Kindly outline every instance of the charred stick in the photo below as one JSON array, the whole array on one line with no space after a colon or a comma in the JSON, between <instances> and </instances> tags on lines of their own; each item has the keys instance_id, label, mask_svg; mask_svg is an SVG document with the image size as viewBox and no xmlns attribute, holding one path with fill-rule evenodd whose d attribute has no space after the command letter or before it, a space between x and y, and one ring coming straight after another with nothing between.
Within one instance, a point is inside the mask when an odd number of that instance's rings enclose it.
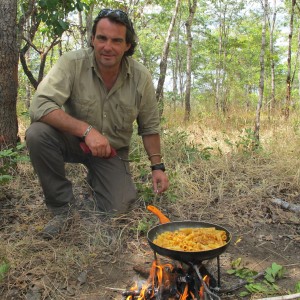
<instances>
[{"instance_id":1,"label":"charred stick","mask_svg":"<svg viewBox=\"0 0 300 300\"><path fill-rule=\"evenodd\" d=\"M210 291L210 290L207 285L203 279L201 274L197 265L192 264L192 266L196 272L205 291L208 295L208 296L211 300L215 299L220 300L222 299L217 295Z\"/></svg>"},{"instance_id":2,"label":"charred stick","mask_svg":"<svg viewBox=\"0 0 300 300\"><path fill-rule=\"evenodd\" d=\"M231 287L229 287L222 289L219 290L219 293L228 293L236 290L241 288L250 282L246 280L244 280L240 282L236 285ZM265 275L265 272L261 272L259 273L255 276L252 277L253 280L257 279Z\"/></svg>"}]
</instances>

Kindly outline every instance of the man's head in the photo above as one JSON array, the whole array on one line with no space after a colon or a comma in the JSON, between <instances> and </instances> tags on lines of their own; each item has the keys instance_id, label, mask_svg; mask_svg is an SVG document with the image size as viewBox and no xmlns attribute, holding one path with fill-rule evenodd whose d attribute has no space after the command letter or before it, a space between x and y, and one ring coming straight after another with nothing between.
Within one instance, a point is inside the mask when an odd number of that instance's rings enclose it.
<instances>
[{"instance_id":1,"label":"man's head","mask_svg":"<svg viewBox=\"0 0 300 300\"><path fill-rule=\"evenodd\" d=\"M118 9L115 10L111 9L104 9L99 12L99 13L97 17L95 18L92 29L92 38L95 36L96 32L97 25L100 20L104 18L108 18L111 22L118 23L126 26L126 43L131 45L131 47L126 51L124 55L126 56L130 56L134 54L135 48L137 44L136 39L136 35L134 30L133 25L127 14L123 11ZM93 46L92 43L91 46Z\"/></svg>"}]
</instances>

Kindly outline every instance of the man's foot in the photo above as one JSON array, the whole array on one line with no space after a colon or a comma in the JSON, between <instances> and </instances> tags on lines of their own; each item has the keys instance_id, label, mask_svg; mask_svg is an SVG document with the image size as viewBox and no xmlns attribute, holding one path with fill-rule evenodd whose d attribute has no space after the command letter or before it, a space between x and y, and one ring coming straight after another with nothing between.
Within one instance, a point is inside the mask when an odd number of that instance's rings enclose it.
<instances>
[{"instance_id":1,"label":"man's foot","mask_svg":"<svg viewBox=\"0 0 300 300\"><path fill-rule=\"evenodd\" d=\"M59 235L62 231L68 224L70 220L70 219L67 214L58 214L60 215L55 215L46 225L43 230L41 234L42 238L48 240L52 239Z\"/></svg>"}]
</instances>

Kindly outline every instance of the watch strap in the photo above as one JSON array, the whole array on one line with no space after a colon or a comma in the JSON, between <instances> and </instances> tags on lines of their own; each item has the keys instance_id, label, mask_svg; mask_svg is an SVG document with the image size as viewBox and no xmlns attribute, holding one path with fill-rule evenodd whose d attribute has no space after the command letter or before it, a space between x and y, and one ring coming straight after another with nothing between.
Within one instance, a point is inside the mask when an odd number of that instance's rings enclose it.
<instances>
[{"instance_id":1,"label":"watch strap","mask_svg":"<svg viewBox=\"0 0 300 300\"><path fill-rule=\"evenodd\" d=\"M156 170L160 170L164 172L165 171L165 167L164 163L161 163L157 164L151 165L151 169L152 171Z\"/></svg>"}]
</instances>

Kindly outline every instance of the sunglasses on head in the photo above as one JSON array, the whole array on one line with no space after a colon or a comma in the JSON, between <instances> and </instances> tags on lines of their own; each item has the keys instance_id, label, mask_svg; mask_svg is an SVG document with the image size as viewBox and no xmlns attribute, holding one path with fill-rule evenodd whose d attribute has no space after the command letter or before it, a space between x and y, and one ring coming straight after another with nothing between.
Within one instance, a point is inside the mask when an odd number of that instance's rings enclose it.
<instances>
[{"instance_id":1,"label":"sunglasses on head","mask_svg":"<svg viewBox=\"0 0 300 300\"><path fill-rule=\"evenodd\" d=\"M101 18L106 17L111 15L113 16L117 16L120 21L125 24L129 26L131 30L132 29L133 29L132 23L128 17L128 16L124 11L117 9L103 9L99 12L98 17L99 18Z\"/></svg>"}]
</instances>

